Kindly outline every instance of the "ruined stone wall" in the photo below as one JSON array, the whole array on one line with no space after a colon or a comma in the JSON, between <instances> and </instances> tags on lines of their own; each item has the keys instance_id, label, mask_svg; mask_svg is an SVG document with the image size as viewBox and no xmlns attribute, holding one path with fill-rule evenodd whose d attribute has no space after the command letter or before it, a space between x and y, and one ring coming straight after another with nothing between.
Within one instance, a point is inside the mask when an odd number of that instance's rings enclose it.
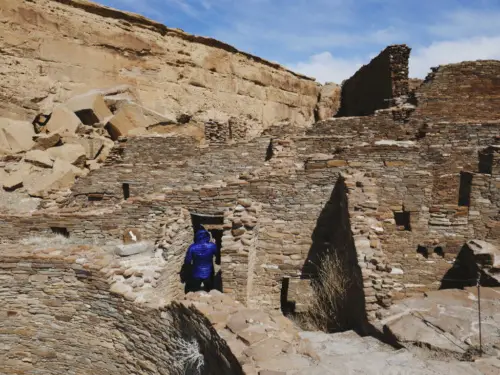
<instances>
[{"instance_id":1,"label":"ruined stone wall","mask_svg":"<svg viewBox=\"0 0 500 375\"><path fill-rule=\"evenodd\" d=\"M78 181L73 188L73 195L77 196L82 194L97 193L103 193L105 197L123 199L122 183L130 183L130 196L134 197L157 192L165 192L170 189L189 190L191 186L202 186L207 185L207 190L211 189L209 184L219 182L225 178L232 176L236 177L264 163L270 138L263 138L252 141L238 143L229 148L225 143L213 144L210 148L198 146L195 140L190 138L172 137L133 137L118 146L114 149L104 168L94 172L85 178Z\"/></svg>"},{"instance_id":2,"label":"ruined stone wall","mask_svg":"<svg viewBox=\"0 0 500 375\"><path fill-rule=\"evenodd\" d=\"M212 39L190 35L180 30L170 28L137 15L121 12L82 0L37 0L26 2L3 0L0 12L0 45L3 78L0 84L0 116L31 120L40 112L50 112L56 103L60 103L77 94L98 88L106 88L126 83L137 89L139 99L148 107L161 114L175 117L184 114L193 116L193 120L204 122L214 117L228 118L233 116L247 123L257 132L275 123L285 123L293 126L313 123L320 86L311 79L293 73L278 65L239 51L233 47Z\"/></svg>"},{"instance_id":3,"label":"ruined stone wall","mask_svg":"<svg viewBox=\"0 0 500 375\"><path fill-rule=\"evenodd\" d=\"M172 260L172 282L175 286L172 295L180 295L182 291L177 272L192 235L189 219L178 220L180 210L209 214L225 214L225 229L223 241L222 266L224 290L247 304L277 308L285 304L294 304L297 310L305 309L310 293L310 275L307 270L319 220L340 175L346 179L349 196L348 207L355 250L362 276L367 312L373 318L377 310L390 304L393 298L439 287L441 281L463 243L470 237L498 241L498 154L494 146L500 124L436 124L413 129L402 123L394 122L388 111L360 120L335 119L319 123L304 136L295 136L285 139L260 138L250 142L212 144L208 147L193 146L188 139L153 137L131 138L117 145L107 165L77 182L72 200L57 214L15 218L4 217L0 229L3 241L17 241L30 232L50 233L50 226L66 227L72 237L90 241L96 236L99 243L120 239L125 228L137 228L145 239L164 244L165 254ZM458 205L462 171L473 175L469 206ZM132 197L125 201L120 197L121 181L133 178L145 184L131 185ZM86 193L101 191L114 196L115 200L89 201ZM481 173L485 163L491 163L491 174ZM491 156L480 163L479 150ZM288 283L288 293L283 295L284 283ZM25 228L22 234L15 227Z\"/></svg>"},{"instance_id":4,"label":"ruined stone wall","mask_svg":"<svg viewBox=\"0 0 500 375\"><path fill-rule=\"evenodd\" d=\"M408 61L410 52L410 48L405 45L396 45L388 47L383 51L368 64L364 66L359 70L350 78L343 82L341 104L338 116L364 116L373 114L377 110L391 107L394 103L394 99L407 95L409 91L408 80Z\"/></svg>"},{"instance_id":5,"label":"ruined stone wall","mask_svg":"<svg viewBox=\"0 0 500 375\"><path fill-rule=\"evenodd\" d=\"M207 319L197 311L177 304L155 310L139 307L123 299L121 295L110 293L107 281L98 268L103 266L102 262L95 262L90 268L82 265L89 252L76 252L63 258L60 251L44 252L43 256L18 249L8 252L4 249L0 258L0 332L2 336L2 345L0 349L0 369L3 374L15 374L36 372L42 374L70 373L115 374L131 373L142 374L181 374L192 371L184 362L179 342L191 343L196 342L204 359L203 374L243 374L241 367L225 342L216 333Z\"/></svg>"},{"instance_id":6,"label":"ruined stone wall","mask_svg":"<svg viewBox=\"0 0 500 375\"><path fill-rule=\"evenodd\" d=\"M487 60L483 61L467 62L447 65L439 67L429 74L425 81L416 91L418 106L414 116L427 122L450 121L463 122L467 121L476 122L492 121L500 119L500 83L499 79L500 61Z\"/></svg>"},{"instance_id":7,"label":"ruined stone wall","mask_svg":"<svg viewBox=\"0 0 500 375\"><path fill-rule=\"evenodd\" d=\"M224 291L249 304L274 308L293 304L297 310L305 309L311 292L310 281L314 276L309 266L315 244L314 233L324 230L320 218L340 177L344 178L347 189L349 217L355 254L360 268L367 313L372 319L380 309L389 306L393 299L438 287L464 242L472 237L498 242L499 217L498 170L498 123L473 124L451 123L422 124L418 126L393 120L392 109L369 116L353 119L338 118L316 124L307 134L278 138L264 137L245 142L218 142L205 146L197 146L188 138L156 137L133 137L118 143L104 167L81 179L74 188L72 198L56 213L45 212L28 217L0 217L1 241L17 241L29 234L48 234L51 226L67 228L72 238L101 243L120 239L125 228L135 228L148 240L161 244L172 266L170 279L161 281L166 285L172 283L171 296L182 295L182 288L177 273L192 235L188 217L180 215L181 211L225 215L221 269ZM469 204L460 203L462 178L471 175ZM131 198L124 201L121 190L122 181L130 181ZM89 200L88 193L103 192L103 201Z\"/></svg>"}]
</instances>

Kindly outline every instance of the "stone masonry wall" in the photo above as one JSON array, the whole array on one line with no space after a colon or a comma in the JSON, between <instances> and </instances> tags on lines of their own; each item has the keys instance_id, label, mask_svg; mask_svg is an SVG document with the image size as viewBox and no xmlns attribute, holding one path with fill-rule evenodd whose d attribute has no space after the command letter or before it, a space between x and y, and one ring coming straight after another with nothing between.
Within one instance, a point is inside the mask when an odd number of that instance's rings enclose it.
<instances>
[{"instance_id":1,"label":"stone masonry wall","mask_svg":"<svg viewBox=\"0 0 500 375\"><path fill-rule=\"evenodd\" d=\"M486 60L447 65L436 68L427 77L425 81L416 91L418 106L414 116L427 122L450 121L462 122L467 121L482 122L498 120L500 116L500 61Z\"/></svg>"},{"instance_id":2,"label":"stone masonry wall","mask_svg":"<svg viewBox=\"0 0 500 375\"><path fill-rule=\"evenodd\" d=\"M99 243L119 240L125 228L137 229L145 239L161 247L171 266L170 276L159 281L165 285L174 283L169 292L173 299L183 293L177 272L192 234L188 214L224 216L221 267L224 291L249 305L272 308L292 306L298 311L306 308L312 291L310 285L315 276L310 261L318 242L314 233L342 233L332 237L320 237L335 245L322 247L325 251L340 248L357 259L359 272L357 279L362 285L367 316L372 320L395 299L440 287L443 277L451 267L462 245L471 238L483 239L496 244L500 239L499 159L500 123L493 121L428 121L416 110L409 119L401 114L401 108L387 108L370 116L332 119L320 122L303 133L280 131L278 126L266 136L244 141L221 137L201 146L188 137L149 136L124 138L117 142L105 165L77 182L69 199L57 207L38 211L29 216L0 215L0 240L13 243L29 235L46 235L55 227L67 228L71 238ZM340 180L345 182L345 194L332 200L332 193ZM342 205L343 215L325 215L329 220L320 220L323 212L333 212ZM129 184L130 197L124 200L122 184ZM338 238L352 239L353 244L341 243ZM339 230L348 220L351 230ZM95 200L95 194L102 195L102 200Z\"/></svg>"},{"instance_id":3,"label":"stone masonry wall","mask_svg":"<svg viewBox=\"0 0 500 375\"><path fill-rule=\"evenodd\" d=\"M121 295L110 292L106 279L99 269L107 260L89 248L72 251L65 249L65 256L58 250L32 252L17 248L9 253L4 249L0 258L0 335L2 343L0 347L0 371L4 374L35 373L44 374L122 374L126 373L143 374L184 374L193 370L183 360L183 353L179 343L197 343L204 359L202 374L243 374L241 367L225 342L217 334L207 319L195 309L176 304L156 310L140 307L124 300ZM85 260L94 255L93 267L84 266Z\"/></svg>"},{"instance_id":4,"label":"stone masonry wall","mask_svg":"<svg viewBox=\"0 0 500 375\"><path fill-rule=\"evenodd\" d=\"M101 243L120 239L125 227L138 229L145 239L161 243L172 267L170 281L162 281L166 285L173 282L173 296L183 293L177 272L192 235L189 220L185 215L180 224L179 209L206 214L225 214L226 220L222 251L223 286L226 291L247 304L277 308L286 303L294 303L298 311L305 308L310 291L307 267L317 221L339 177L345 177L349 198L348 208L357 257L361 271L368 315L373 318L377 310L390 305L393 298L439 287L440 282L463 243L472 237L498 241L498 152L493 148L500 124L436 124L415 129L412 134L407 125L394 122L389 112L369 117L360 122L340 118L319 123L305 135L270 141L267 137L248 142L230 144L222 143L199 148L183 138L155 137L132 138L117 145L107 165L78 182L73 191L73 199L55 214L48 212L28 217L3 217L0 229L3 241L18 241L30 232L34 235L50 233L50 227L66 227L73 238ZM459 206L461 171L473 174L470 206ZM125 201L120 197L121 181L133 178L139 184L131 186L131 198ZM115 200L88 201L85 194L100 191L113 196ZM480 162L480 150L490 155L491 174L480 173L486 161ZM282 296L284 278L289 284L288 295ZM270 146L272 157L266 161ZM405 227L405 214L410 220ZM25 228L22 234L15 227Z\"/></svg>"},{"instance_id":5,"label":"stone masonry wall","mask_svg":"<svg viewBox=\"0 0 500 375\"><path fill-rule=\"evenodd\" d=\"M337 116L364 116L373 114L377 110L391 107L394 103L394 100L399 97L408 95L409 90L408 81L408 63L410 52L410 48L405 45L394 45L388 47L383 51L368 64L364 66L350 78L342 83L342 92L341 105Z\"/></svg>"},{"instance_id":6,"label":"stone masonry wall","mask_svg":"<svg viewBox=\"0 0 500 375\"><path fill-rule=\"evenodd\" d=\"M191 116L194 121L205 122L216 112L221 117L233 116L246 122L258 132L275 123L285 123L295 127L313 123L320 86L313 80L289 71L278 65L239 51L233 47L213 39L191 35L177 29L170 28L137 15L119 11L83 0L37 0L31 1L3 0L0 12L0 50L3 78L0 84L0 116L27 120L31 121L39 112L50 112L54 106L78 94L99 88L107 88L126 83L136 89L140 100L153 110L168 117Z\"/></svg>"}]
</instances>

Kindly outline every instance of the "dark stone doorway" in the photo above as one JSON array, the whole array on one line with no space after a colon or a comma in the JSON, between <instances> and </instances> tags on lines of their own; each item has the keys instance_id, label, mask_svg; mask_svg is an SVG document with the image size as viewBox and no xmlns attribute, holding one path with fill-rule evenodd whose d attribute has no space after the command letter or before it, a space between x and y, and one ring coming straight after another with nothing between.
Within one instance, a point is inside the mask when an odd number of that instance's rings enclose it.
<instances>
[{"instance_id":1,"label":"dark stone doorway","mask_svg":"<svg viewBox=\"0 0 500 375\"><path fill-rule=\"evenodd\" d=\"M210 233L212 238L217 246L218 251L217 252L215 260L215 263L220 266L221 262L222 241L223 231L224 217L221 215L207 215L195 213L192 213L191 216L193 231L193 240L196 232L201 229L205 229ZM214 282L214 289L223 292L222 269L215 273Z\"/></svg>"}]
</instances>

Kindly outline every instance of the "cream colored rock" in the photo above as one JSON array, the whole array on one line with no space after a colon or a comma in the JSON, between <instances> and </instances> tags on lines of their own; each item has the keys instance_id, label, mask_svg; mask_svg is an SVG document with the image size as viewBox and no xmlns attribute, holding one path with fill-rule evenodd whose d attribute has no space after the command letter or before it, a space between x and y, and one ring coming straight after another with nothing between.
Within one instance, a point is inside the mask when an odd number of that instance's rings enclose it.
<instances>
[{"instance_id":1,"label":"cream colored rock","mask_svg":"<svg viewBox=\"0 0 500 375\"><path fill-rule=\"evenodd\" d=\"M86 94L80 95L72 98L66 102L66 106L77 115L83 124L88 125L92 125L99 122L103 122L113 115L107 106L102 95L98 93L91 92Z\"/></svg>"},{"instance_id":2,"label":"cream colored rock","mask_svg":"<svg viewBox=\"0 0 500 375\"><path fill-rule=\"evenodd\" d=\"M67 161L72 164L79 167L83 167L85 165L86 157L86 150L82 145L78 144L67 144L57 147L53 147L47 150L47 153L54 159L58 158Z\"/></svg>"},{"instance_id":3,"label":"cream colored rock","mask_svg":"<svg viewBox=\"0 0 500 375\"><path fill-rule=\"evenodd\" d=\"M64 103L73 96L95 89L109 90L101 93L113 107L111 100L137 100L162 115L171 113L175 116L185 113L193 115L212 109L246 120L251 128L260 129L281 121L298 126L312 124L320 86L312 80L289 71L278 65L238 51L218 41L191 35L179 30L168 28L135 15L103 10L102 6L87 1L83 7L74 1L28 1L3 0L0 48L4 51L2 63L7 75L2 76L2 88L12 100L0 101L0 116L31 120L39 113L52 111L56 103ZM129 84L136 94L131 94L125 89L114 88Z\"/></svg>"},{"instance_id":4,"label":"cream colored rock","mask_svg":"<svg viewBox=\"0 0 500 375\"><path fill-rule=\"evenodd\" d=\"M26 153L25 157L25 161L34 165L37 166L44 168L51 168L53 165L53 159L48 152L40 150L31 150Z\"/></svg>"},{"instance_id":5,"label":"cream colored rock","mask_svg":"<svg viewBox=\"0 0 500 375\"><path fill-rule=\"evenodd\" d=\"M106 127L112 139L115 140L119 137L128 135L130 131L137 129L145 129L147 126L147 120L138 106L128 104L121 107L117 112L109 121Z\"/></svg>"},{"instance_id":6,"label":"cream colored rock","mask_svg":"<svg viewBox=\"0 0 500 375\"><path fill-rule=\"evenodd\" d=\"M0 155L3 155L10 154L10 145L7 140L6 136L0 124Z\"/></svg>"},{"instance_id":7,"label":"cream colored rock","mask_svg":"<svg viewBox=\"0 0 500 375\"><path fill-rule=\"evenodd\" d=\"M87 159L92 160L96 158L105 146L112 147L113 143L112 141L104 137L97 136L85 137L72 136L62 137L63 144L77 144L82 146L85 150Z\"/></svg>"},{"instance_id":8,"label":"cream colored rock","mask_svg":"<svg viewBox=\"0 0 500 375\"><path fill-rule=\"evenodd\" d=\"M76 175L74 168L72 165L63 160L57 159L54 163L53 171L49 174L39 174L32 179L26 186L29 196L45 198L51 191L55 191L71 187L74 183Z\"/></svg>"},{"instance_id":9,"label":"cream colored rock","mask_svg":"<svg viewBox=\"0 0 500 375\"><path fill-rule=\"evenodd\" d=\"M328 83L321 87L319 99L316 110L317 116L318 121L324 120L332 117L336 115L340 107L341 101L341 87L334 83Z\"/></svg>"},{"instance_id":10,"label":"cream colored rock","mask_svg":"<svg viewBox=\"0 0 500 375\"><path fill-rule=\"evenodd\" d=\"M60 134L56 133L52 133L50 134L40 134L35 137L35 140L36 144L33 149L41 150L45 150L49 148L53 147L57 145L61 139L61 138Z\"/></svg>"},{"instance_id":11,"label":"cream colored rock","mask_svg":"<svg viewBox=\"0 0 500 375\"><path fill-rule=\"evenodd\" d=\"M13 173L15 174L8 175L3 181L3 187L5 190L12 191L22 187L23 185L23 175L20 173Z\"/></svg>"},{"instance_id":12,"label":"cream colored rock","mask_svg":"<svg viewBox=\"0 0 500 375\"><path fill-rule=\"evenodd\" d=\"M77 115L72 111L65 106L61 105L55 108L51 115L50 119L45 127L45 130L50 133L65 133L74 134L81 122Z\"/></svg>"},{"instance_id":13,"label":"cream colored rock","mask_svg":"<svg viewBox=\"0 0 500 375\"><path fill-rule=\"evenodd\" d=\"M33 136L35 136L33 125L28 122L12 120L11 119L1 118L0 121L0 133L4 133L0 137L0 148L6 148L9 153L17 153L29 150L34 146Z\"/></svg>"},{"instance_id":14,"label":"cream colored rock","mask_svg":"<svg viewBox=\"0 0 500 375\"><path fill-rule=\"evenodd\" d=\"M66 160L58 158L54 161L53 171L57 173L64 173L68 170L71 170L75 176L76 177L81 177L85 176L88 172L84 169L79 168L72 164Z\"/></svg>"},{"instance_id":15,"label":"cream colored rock","mask_svg":"<svg viewBox=\"0 0 500 375\"><path fill-rule=\"evenodd\" d=\"M119 137L128 135L134 132L134 135L142 134L146 134L145 129L150 126L157 125L171 125L177 121L173 118L167 118L156 112L133 103L128 103L121 106L114 116L110 119L106 127L112 139L116 140Z\"/></svg>"},{"instance_id":16,"label":"cream colored rock","mask_svg":"<svg viewBox=\"0 0 500 375\"><path fill-rule=\"evenodd\" d=\"M13 170L8 174L5 173L4 180L2 180L4 190L12 191L22 187L26 179L30 174L33 170L33 168L30 164L24 163L19 164L21 165L16 166L14 170Z\"/></svg>"}]
</instances>

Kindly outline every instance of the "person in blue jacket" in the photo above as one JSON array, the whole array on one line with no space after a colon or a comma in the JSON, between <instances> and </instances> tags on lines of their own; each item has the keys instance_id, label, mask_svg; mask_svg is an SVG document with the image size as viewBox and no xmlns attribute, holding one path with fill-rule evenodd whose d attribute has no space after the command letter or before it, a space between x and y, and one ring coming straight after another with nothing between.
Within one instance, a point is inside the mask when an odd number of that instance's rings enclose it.
<instances>
[{"instance_id":1,"label":"person in blue jacket","mask_svg":"<svg viewBox=\"0 0 500 375\"><path fill-rule=\"evenodd\" d=\"M213 258L217 255L218 249L216 244L210 241L211 238L209 232L204 229L199 229L195 235L195 242L188 248L184 263L186 265L192 268L191 274L186 281L186 292L193 292L201 290L201 286L203 283L203 289L208 292L213 288L214 271Z\"/></svg>"}]
</instances>

